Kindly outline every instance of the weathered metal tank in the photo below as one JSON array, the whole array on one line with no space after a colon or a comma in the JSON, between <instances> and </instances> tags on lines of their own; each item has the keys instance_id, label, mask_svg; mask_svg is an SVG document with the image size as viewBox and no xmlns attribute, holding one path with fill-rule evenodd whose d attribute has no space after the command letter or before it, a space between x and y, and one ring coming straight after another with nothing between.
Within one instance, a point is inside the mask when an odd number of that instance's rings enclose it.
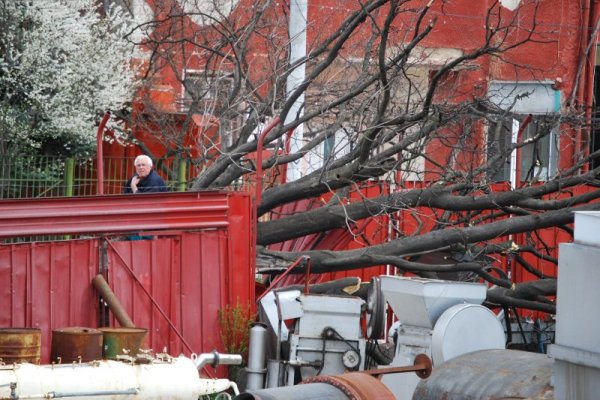
<instances>
[{"instance_id":1,"label":"weathered metal tank","mask_svg":"<svg viewBox=\"0 0 600 400\"><path fill-rule=\"evenodd\" d=\"M110 328L99 328L103 336L103 357L106 359L115 359L119 355L128 354L135 356L139 351L147 334L147 329L141 328L132 328L120 327Z\"/></svg>"},{"instance_id":2,"label":"weathered metal tank","mask_svg":"<svg viewBox=\"0 0 600 400\"><path fill-rule=\"evenodd\" d=\"M553 360L545 354L527 352L515 350L483 350L466 354L452 359L434 368L430 377L418 383L413 395L413 400L461 400L465 399L474 400L513 399L542 399L547 400L554 399L554 392L550 384Z\"/></svg>"},{"instance_id":3,"label":"weathered metal tank","mask_svg":"<svg viewBox=\"0 0 600 400\"><path fill-rule=\"evenodd\" d=\"M71 400L156 400L197 400L205 395L213 394L229 390L238 393L236 384L226 379L202 379L197 372L205 363L218 364L241 364L242 356L216 353L211 354L205 353L200 355L194 360L182 356L175 358L163 355L159 358L153 358L141 364L111 360L103 360L86 363L35 365L27 363L7 365L0 368L0 399L48 399L67 398ZM228 395L221 398L229 398Z\"/></svg>"},{"instance_id":4,"label":"weathered metal tank","mask_svg":"<svg viewBox=\"0 0 600 400\"><path fill-rule=\"evenodd\" d=\"M87 362L102 359L102 352L103 336L101 331L92 328L78 327L66 327L68 328L57 329L52 331L51 356L51 362L58 363Z\"/></svg>"},{"instance_id":5,"label":"weathered metal tank","mask_svg":"<svg viewBox=\"0 0 600 400\"><path fill-rule=\"evenodd\" d=\"M1 361L7 364L20 363L28 362L34 364L40 364L41 340L41 333L40 329L34 328L0 328L0 357Z\"/></svg>"}]
</instances>

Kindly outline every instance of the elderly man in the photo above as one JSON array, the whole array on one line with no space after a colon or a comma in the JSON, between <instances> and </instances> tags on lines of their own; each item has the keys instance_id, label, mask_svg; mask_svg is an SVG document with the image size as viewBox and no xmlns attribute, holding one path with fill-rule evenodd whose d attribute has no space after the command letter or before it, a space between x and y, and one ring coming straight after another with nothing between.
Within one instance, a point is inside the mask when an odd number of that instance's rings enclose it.
<instances>
[{"instance_id":1,"label":"elderly man","mask_svg":"<svg viewBox=\"0 0 600 400\"><path fill-rule=\"evenodd\" d=\"M136 193L159 192L166 192L167 188L165 183L161 177L152 169L153 165L151 158L145 155L138 155L134 162L136 172L132 178L127 181L124 188L124 193Z\"/></svg>"}]
</instances>

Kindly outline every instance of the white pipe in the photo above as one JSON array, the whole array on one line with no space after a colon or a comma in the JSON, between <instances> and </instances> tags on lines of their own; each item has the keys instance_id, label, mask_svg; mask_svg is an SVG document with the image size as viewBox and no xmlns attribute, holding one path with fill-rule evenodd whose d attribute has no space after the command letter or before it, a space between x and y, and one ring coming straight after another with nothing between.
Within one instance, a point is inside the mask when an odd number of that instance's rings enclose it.
<instances>
[{"instance_id":1,"label":"white pipe","mask_svg":"<svg viewBox=\"0 0 600 400\"><path fill-rule=\"evenodd\" d=\"M231 388L238 394L237 385L226 379L200 379L194 360L182 356L163 360L155 360L149 364L130 364L112 360L96 361L90 363L53 365L16 364L12 366L5 366L0 369L0 399L34 399L66 397L87 400L93 395L95 400L149 400L159 398L166 400L197 400L200 396L223 392ZM17 383L12 391L10 383Z\"/></svg>"},{"instance_id":2,"label":"white pipe","mask_svg":"<svg viewBox=\"0 0 600 400\"><path fill-rule=\"evenodd\" d=\"M290 55L289 62L292 64L304 57L306 53L307 6L307 0L290 0L290 12L288 29L290 40ZM286 93L288 97L305 80L305 64L303 63L293 70L287 78L286 87ZM297 98L292 106L284 122L286 124L291 122L304 113L301 112L304 102L304 93ZM294 131L291 138L290 149L290 153L295 153L299 151L303 144L303 126L299 125ZM301 177L301 160L288 164L287 175L287 181L293 181Z\"/></svg>"}]
</instances>

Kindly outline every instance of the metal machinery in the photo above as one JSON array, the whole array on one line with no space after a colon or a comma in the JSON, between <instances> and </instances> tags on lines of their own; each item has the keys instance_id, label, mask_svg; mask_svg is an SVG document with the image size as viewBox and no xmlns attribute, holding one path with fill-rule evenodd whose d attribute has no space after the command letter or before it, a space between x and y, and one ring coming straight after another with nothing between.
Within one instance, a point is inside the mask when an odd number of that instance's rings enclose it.
<instances>
[{"instance_id":1,"label":"metal machinery","mask_svg":"<svg viewBox=\"0 0 600 400\"><path fill-rule=\"evenodd\" d=\"M261 313L270 332L268 368L267 387L276 387L295 384L304 379L319 375L334 375L349 371L358 371L364 369L366 341L362 336L360 328L361 311L364 301L357 297L303 294L298 290L280 292L270 292L260 301ZM254 353L251 347L251 354L249 358L248 381L250 390L264 387L263 379L254 377L261 374L261 365L252 363ZM290 332L285 321L291 320L294 329ZM256 347L256 342L252 341L251 345Z\"/></svg>"},{"instance_id":2,"label":"metal machinery","mask_svg":"<svg viewBox=\"0 0 600 400\"><path fill-rule=\"evenodd\" d=\"M486 298L486 288L484 284L389 276L380 276L382 293L400 322L395 325L392 335L396 338L396 349L392 365L412 365L417 354L425 354L431 357L434 368L448 360L463 354L485 349L505 349L505 331L495 314L481 304ZM420 379L412 374L388 374L383 376L382 380L394 393L397 399L412 399L413 392Z\"/></svg>"},{"instance_id":3,"label":"metal machinery","mask_svg":"<svg viewBox=\"0 0 600 400\"><path fill-rule=\"evenodd\" d=\"M529 399L550 400L554 398L550 384L552 373L552 359L544 354L513 350L484 350L468 353L452 359L436 367L432 375L426 380L419 382L412 397L413 400L452 400ZM581 399L581 397L572 397L572 399Z\"/></svg>"},{"instance_id":4,"label":"metal machinery","mask_svg":"<svg viewBox=\"0 0 600 400\"><path fill-rule=\"evenodd\" d=\"M255 397L240 397L251 399L309 399L307 384L333 376L337 379L342 376L367 375L377 371L384 377L377 383L383 383L396 399L411 399L416 386L423 375L403 373L419 370L411 367L419 364L423 357L435 365L463 354L482 349L503 349L505 345L504 329L495 314L481 304L485 298L486 286L482 284L389 276L372 279L366 302L358 297L304 294L297 290L269 292L260 302L260 320L265 323L254 326L251 331L249 365L246 371L248 376L246 389ZM393 362L389 366L381 365L375 370L364 371L367 354L367 339L361 334L361 312L366 311L366 328L368 339L378 338L384 329L386 299L399 320L393 333L396 342ZM323 395L333 388L313 387ZM302 380L302 388L290 388Z\"/></svg>"},{"instance_id":5,"label":"metal machinery","mask_svg":"<svg viewBox=\"0 0 600 400\"><path fill-rule=\"evenodd\" d=\"M556 343L549 346L549 355L510 350L493 350L474 352L453 359L434 369L430 378L417 384L413 400L445 399L452 400L467 399L477 400L517 398L571 400L594 400L600 398L600 343L598 336L600 325L595 315L597 306L600 302L600 270L597 264L600 257L600 237L597 232L600 225L600 211L581 211L575 213L574 243L560 244L557 286Z\"/></svg>"},{"instance_id":6,"label":"metal machinery","mask_svg":"<svg viewBox=\"0 0 600 400\"><path fill-rule=\"evenodd\" d=\"M0 399L22 400L27 399L46 399L67 397L81 400L91 397L97 400L142 400L146 399L195 400L204 395L220 393L221 399L232 398L225 390L231 389L238 395L237 384L226 379L204 379L199 377L198 371L208 364L240 364L242 360L240 355L220 354L215 352L202 354L194 358L181 357L174 358L164 353L156 356L142 355L135 358L124 358L123 361L103 360L84 363L37 365L26 363L0 366Z\"/></svg>"}]
</instances>

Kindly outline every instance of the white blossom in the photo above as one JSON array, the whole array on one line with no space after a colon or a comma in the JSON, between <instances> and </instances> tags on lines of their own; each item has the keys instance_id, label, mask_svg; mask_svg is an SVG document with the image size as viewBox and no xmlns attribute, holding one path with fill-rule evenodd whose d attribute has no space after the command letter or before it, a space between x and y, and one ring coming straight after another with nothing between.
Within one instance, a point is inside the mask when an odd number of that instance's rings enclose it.
<instances>
[{"instance_id":1,"label":"white blossom","mask_svg":"<svg viewBox=\"0 0 600 400\"><path fill-rule=\"evenodd\" d=\"M128 14L115 6L104 16L99 14L95 0L0 0L0 20L3 30L0 36L0 85L3 95L0 105L1 122L5 137L8 130L25 141L30 128L40 120L48 134L61 132L70 135L75 142L90 143L94 140L96 129L94 122L99 112L119 109L132 100L137 84L135 65L140 64L132 61L141 59L142 54L127 36L133 24Z\"/></svg>"}]
</instances>

